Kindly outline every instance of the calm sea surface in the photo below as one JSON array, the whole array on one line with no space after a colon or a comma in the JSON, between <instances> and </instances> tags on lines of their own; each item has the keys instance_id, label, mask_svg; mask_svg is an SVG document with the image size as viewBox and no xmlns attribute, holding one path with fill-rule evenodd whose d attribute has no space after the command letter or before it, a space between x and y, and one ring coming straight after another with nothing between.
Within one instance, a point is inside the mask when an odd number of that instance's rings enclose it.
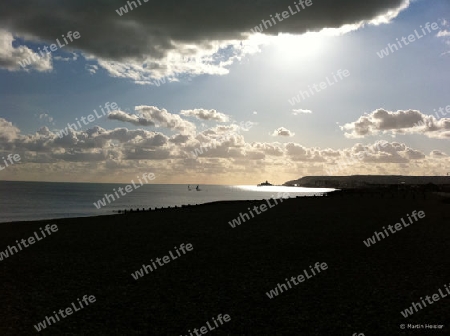
<instances>
[{"instance_id":1,"label":"calm sea surface","mask_svg":"<svg viewBox=\"0 0 450 336\"><path fill-rule=\"evenodd\" d=\"M200 185L201 191L196 191L193 187L190 192L187 185L176 185L148 184L140 187L123 196L119 193L120 197L98 210L93 204L105 197L105 193L114 194L113 188L126 188L124 184L65 183L27 182L14 182L0 181L0 222L23 221L46 219L75 217L94 216L114 213L120 210L134 208L147 208L202 204L215 201L230 200L257 200L277 197L278 193L288 192L291 197L317 195L334 190L321 188L272 187L208 185Z\"/></svg>"}]
</instances>

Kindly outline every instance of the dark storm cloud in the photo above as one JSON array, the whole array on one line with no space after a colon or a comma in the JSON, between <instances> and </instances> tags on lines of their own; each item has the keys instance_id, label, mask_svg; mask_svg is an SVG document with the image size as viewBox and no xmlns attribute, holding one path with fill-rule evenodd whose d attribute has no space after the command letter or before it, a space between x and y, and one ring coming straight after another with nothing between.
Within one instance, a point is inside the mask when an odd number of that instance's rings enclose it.
<instances>
[{"instance_id":1,"label":"dark storm cloud","mask_svg":"<svg viewBox=\"0 0 450 336\"><path fill-rule=\"evenodd\" d=\"M122 0L68 0L64 1L50 0L27 0L0 4L0 27L25 38L53 42L69 31L78 31L82 37L70 43L67 47L75 48L104 59L123 61L129 58L143 60L148 56L161 59L169 51L180 45L191 44L206 48L209 41L221 41L245 39L244 35L248 33L264 19L287 10L289 5L294 8L294 0L283 0L261 1L249 0L213 1L209 0L187 1L172 1L140 0L142 5L121 16L115 11L128 3ZM312 0L313 4L300 12L264 31L265 34L290 33L303 33L307 31L317 31L323 28L338 28L345 24L352 24L371 20L381 15L391 16L401 8L405 8L410 0L378 0L374 1L346 0Z\"/></svg>"}]
</instances>

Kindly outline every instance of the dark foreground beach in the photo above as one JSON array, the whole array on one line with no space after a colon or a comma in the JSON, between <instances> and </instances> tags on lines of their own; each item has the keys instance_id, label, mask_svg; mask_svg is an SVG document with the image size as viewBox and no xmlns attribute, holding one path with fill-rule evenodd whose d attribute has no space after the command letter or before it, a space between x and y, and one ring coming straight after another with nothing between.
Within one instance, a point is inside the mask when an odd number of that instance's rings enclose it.
<instances>
[{"instance_id":1,"label":"dark foreground beach","mask_svg":"<svg viewBox=\"0 0 450 336\"><path fill-rule=\"evenodd\" d=\"M288 199L234 228L228 222L265 201L213 203L199 206L98 217L4 224L0 224L0 252L37 233L41 240L0 261L0 282L2 286L0 306L0 335L34 335L39 332L33 327L51 316L57 321L38 333L47 335L192 335L295 335L450 335L450 295L443 297L406 318L400 313L415 303L450 286L449 240L450 236L450 204L434 194L405 195L361 192L353 194L339 192L325 197L311 197ZM394 225L414 211L424 211L425 217L368 247L362 242L384 227ZM305 279L271 299L265 294L290 279L303 274ZM131 275L162 256L169 256L169 261L135 280ZM40 228L47 224L56 224L58 230L43 239ZM442 329L410 329L414 325L443 325ZM309 266L318 263L328 265L313 276ZM192 245L192 250L180 251L182 243ZM81 304L84 295L96 298ZM72 306L72 315L63 313ZM222 319L227 313L229 321Z\"/></svg>"}]
</instances>

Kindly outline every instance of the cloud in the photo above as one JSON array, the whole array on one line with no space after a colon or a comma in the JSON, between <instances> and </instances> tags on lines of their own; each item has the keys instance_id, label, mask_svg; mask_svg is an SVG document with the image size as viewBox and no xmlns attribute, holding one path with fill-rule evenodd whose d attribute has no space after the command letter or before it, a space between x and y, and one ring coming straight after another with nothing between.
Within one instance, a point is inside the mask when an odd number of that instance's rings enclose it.
<instances>
[{"instance_id":1,"label":"cloud","mask_svg":"<svg viewBox=\"0 0 450 336\"><path fill-rule=\"evenodd\" d=\"M241 129L239 125L233 124L229 124L231 125L221 125L209 128L201 133L199 133L204 135L211 136L215 136L213 135L220 136L226 134L239 133Z\"/></svg>"},{"instance_id":2,"label":"cloud","mask_svg":"<svg viewBox=\"0 0 450 336\"><path fill-rule=\"evenodd\" d=\"M172 137L171 137L169 141L176 144L180 145L186 143L190 138L190 136L188 135L184 135L178 134Z\"/></svg>"},{"instance_id":3,"label":"cloud","mask_svg":"<svg viewBox=\"0 0 450 336\"><path fill-rule=\"evenodd\" d=\"M449 30L444 28L439 31L436 36L439 38L442 38L445 44L450 46L450 32ZM450 28L450 24L447 20L443 19L441 19L440 22L441 26L448 28ZM450 51L445 52L441 53L441 56L446 55L450 53Z\"/></svg>"},{"instance_id":4,"label":"cloud","mask_svg":"<svg viewBox=\"0 0 450 336\"><path fill-rule=\"evenodd\" d=\"M46 124L54 126L56 125L54 118L49 114L47 113L42 113L38 115L36 114L35 113L35 117L39 118L40 122Z\"/></svg>"},{"instance_id":5,"label":"cloud","mask_svg":"<svg viewBox=\"0 0 450 336\"><path fill-rule=\"evenodd\" d=\"M285 143L286 154L291 161L298 162L324 162L328 161L322 156L322 151L317 148L308 148L300 144L294 143Z\"/></svg>"},{"instance_id":6,"label":"cloud","mask_svg":"<svg viewBox=\"0 0 450 336\"><path fill-rule=\"evenodd\" d=\"M222 179L242 183L257 180L263 174L271 180L276 178L280 183L305 175L320 175L331 173L340 175L363 174L393 174L442 175L450 163L449 154L439 150L433 150L428 155L403 143L382 141L366 144L358 143L348 148L338 149L307 147L299 143L257 142L247 142L242 134L235 134L224 141L217 141L218 137L236 130L239 125L223 125L206 130L194 136L187 134L175 134L170 137L162 133L139 129L116 128L109 130L97 126L86 130L73 131L67 136L60 138L47 127L42 127L34 134L21 134L20 130L5 119L0 119L0 157L11 153L20 155L22 164L10 166L2 172L2 178L26 179L30 178L41 179L44 171L48 180L66 180L70 176L71 181L82 181L127 182L142 170L151 171L161 178L162 183L181 183L188 178L213 182ZM190 153L200 146L210 148L207 152L193 160ZM209 176L214 176L214 180L207 180Z\"/></svg>"},{"instance_id":7,"label":"cloud","mask_svg":"<svg viewBox=\"0 0 450 336\"><path fill-rule=\"evenodd\" d=\"M230 119L228 115L218 112L217 111L213 109L209 110L203 109L194 109L190 110L182 110L179 114L186 116L190 116L203 120L211 120L219 122L228 122Z\"/></svg>"},{"instance_id":8,"label":"cloud","mask_svg":"<svg viewBox=\"0 0 450 336\"><path fill-rule=\"evenodd\" d=\"M341 130L345 131L345 136L349 138L361 138L368 136L381 134L421 134L431 138L446 139L450 139L450 118L445 118L437 119L431 115L426 115L416 110L400 110L396 112L378 109L371 113L360 117L357 121L345 124L344 126L340 126ZM448 113L442 110L441 114L445 116Z\"/></svg>"},{"instance_id":9,"label":"cloud","mask_svg":"<svg viewBox=\"0 0 450 336\"><path fill-rule=\"evenodd\" d=\"M406 163L410 160L415 160L424 158L426 156L421 152L410 148L406 145L401 143L395 142L390 143L386 141L378 141L371 145L355 144L349 152L345 152L345 156L353 158L365 163Z\"/></svg>"},{"instance_id":10,"label":"cloud","mask_svg":"<svg viewBox=\"0 0 450 336\"><path fill-rule=\"evenodd\" d=\"M280 157L284 155L285 151L282 144L276 143L271 143L273 144L265 143L253 143L251 146L257 150L262 151L265 155L269 156L273 156Z\"/></svg>"},{"instance_id":11,"label":"cloud","mask_svg":"<svg viewBox=\"0 0 450 336\"><path fill-rule=\"evenodd\" d=\"M169 113L166 109L160 109L154 106L136 106L135 110L139 112L144 118L153 122L158 126L164 127L171 130L179 131L183 133L193 133L195 130L195 125L190 122L183 119L178 115Z\"/></svg>"},{"instance_id":12,"label":"cloud","mask_svg":"<svg viewBox=\"0 0 450 336\"><path fill-rule=\"evenodd\" d=\"M438 150L434 150L430 152L430 156L435 157L447 157L447 155L443 152Z\"/></svg>"},{"instance_id":13,"label":"cloud","mask_svg":"<svg viewBox=\"0 0 450 336\"><path fill-rule=\"evenodd\" d=\"M425 175L426 167L434 158L441 159L445 158L430 155L428 158L422 151L413 149L402 143L382 141L378 141L374 143L366 145L359 143L350 148L344 149L338 151L338 156L334 157L332 161L327 161L326 175L345 175L356 172L361 175L360 169L366 169L369 167L374 167L373 174L380 174L393 174L392 170L400 168L410 169L413 167L422 171L419 175ZM440 162L434 171L437 173ZM407 174L414 174L410 170ZM384 168L389 166L389 170Z\"/></svg>"},{"instance_id":14,"label":"cloud","mask_svg":"<svg viewBox=\"0 0 450 336\"><path fill-rule=\"evenodd\" d=\"M283 127L281 127L277 129L272 133L272 136L282 136L291 137L295 135L296 134L287 129Z\"/></svg>"},{"instance_id":15,"label":"cloud","mask_svg":"<svg viewBox=\"0 0 450 336\"><path fill-rule=\"evenodd\" d=\"M13 47L13 42L14 38L12 34L6 30L0 29L0 67L9 71L25 71L34 70L40 72L45 72L53 69L52 63L51 54L45 54L43 58L38 54L33 52L30 48L23 46Z\"/></svg>"},{"instance_id":16,"label":"cloud","mask_svg":"<svg viewBox=\"0 0 450 336\"><path fill-rule=\"evenodd\" d=\"M13 124L12 123L7 121L6 119L0 118L0 140L5 141L10 141L18 138L20 131L17 127L13 126Z\"/></svg>"},{"instance_id":17,"label":"cloud","mask_svg":"<svg viewBox=\"0 0 450 336\"><path fill-rule=\"evenodd\" d=\"M79 50L87 57L97 60L99 66L107 70L111 76L128 78L141 83L152 84L151 79L169 78L182 74L194 75L203 74L211 74L222 75L228 73L227 67L244 56L258 51L261 39L250 35L250 30L274 13L286 11L289 6L293 6L292 0L249 1L234 1L225 5L206 0L179 2L175 4L153 0L149 0L121 17L116 11L129 2L121 0L102 1L80 0L70 0L56 3L50 0L32 0L25 2L21 1L2 9L0 19L5 29L25 40L50 44L57 38L69 31L78 31L82 36L65 47L68 50ZM280 33L302 34L309 31L318 32L327 29L336 29L348 27L359 27L368 23L376 24L388 22L409 6L409 0L390 0L370 1L361 6L359 0L320 0L294 18L284 20L271 28L264 30L264 34L275 36ZM51 5L54 10L47 10Z\"/></svg>"},{"instance_id":18,"label":"cloud","mask_svg":"<svg viewBox=\"0 0 450 336\"><path fill-rule=\"evenodd\" d=\"M91 64L87 64L85 67L87 71L88 70L89 73L94 74L98 71L98 66L96 65Z\"/></svg>"},{"instance_id":19,"label":"cloud","mask_svg":"<svg viewBox=\"0 0 450 336\"><path fill-rule=\"evenodd\" d=\"M439 37L450 37L450 31L444 29L444 30L439 31L437 35Z\"/></svg>"},{"instance_id":20,"label":"cloud","mask_svg":"<svg viewBox=\"0 0 450 336\"><path fill-rule=\"evenodd\" d=\"M134 124L132 125L141 126L155 126L155 123L152 121L134 114L127 113L122 111L114 111L108 114L108 119L115 120L123 122L128 122Z\"/></svg>"},{"instance_id":21,"label":"cloud","mask_svg":"<svg viewBox=\"0 0 450 336\"><path fill-rule=\"evenodd\" d=\"M42 119L47 122L54 124L53 122L54 118L48 114L46 113L39 115L39 119Z\"/></svg>"},{"instance_id":22,"label":"cloud","mask_svg":"<svg viewBox=\"0 0 450 336\"><path fill-rule=\"evenodd\" d=\"M307 114L311 114L312 112L311 110L301 109L293 109L292 112L293 115Z\"/></svg>"},{"instance_id":23,"label":"cloud","mask_svg":"<svg viewBox=\"0 0 450 336\"><path fill-rule=\"evenodd\" d=\"M138 114L132 114L121 111L116 111L112 112L108 115L108 119L131 123L137 126L150 126L163 127L168 129L185 133L191 133L195 132L195 125L190 122L183 119L178 115L169 113L167 110L158 108L154 106L136 106L135 109Z\"/></svg>"},{"instance_id":24,"label":"cloud","mask_svg":"<svg viewBox=\"0 0 450 336\"><path fill-rule=\"evenodd\" d=\"M72 57L65 57L57 56L53 57L54 60L67 62L72 61L76 61L78 59L78 55L76 53L72 53Z\"/></svg>"}]
</instances>

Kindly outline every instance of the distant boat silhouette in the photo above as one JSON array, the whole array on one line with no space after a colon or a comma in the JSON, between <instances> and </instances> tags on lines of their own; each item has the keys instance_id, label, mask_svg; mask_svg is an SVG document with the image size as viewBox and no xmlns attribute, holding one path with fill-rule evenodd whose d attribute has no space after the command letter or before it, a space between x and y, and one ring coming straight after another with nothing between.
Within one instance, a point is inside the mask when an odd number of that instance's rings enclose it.
<instances>
[{"instance_id":1,"label":"distant boat silhouette","mask_svg":"<svg viewBox=\"0 0 450 336\"><path fill-rule=\"evenodd\" d=\"M196 190L198 191L202 191L201 190L197 184Z\"/></svg>"},{"instance_id":2,"label":"distant boat silhouette","mask_svg":"<svg viewBox=\"0 0 450 336\"><path fill-rule=\"evenodd\" d=\"M266 180L266 182L261 183L256 186L274 186Z\"/></svg>"}]
</instances>

